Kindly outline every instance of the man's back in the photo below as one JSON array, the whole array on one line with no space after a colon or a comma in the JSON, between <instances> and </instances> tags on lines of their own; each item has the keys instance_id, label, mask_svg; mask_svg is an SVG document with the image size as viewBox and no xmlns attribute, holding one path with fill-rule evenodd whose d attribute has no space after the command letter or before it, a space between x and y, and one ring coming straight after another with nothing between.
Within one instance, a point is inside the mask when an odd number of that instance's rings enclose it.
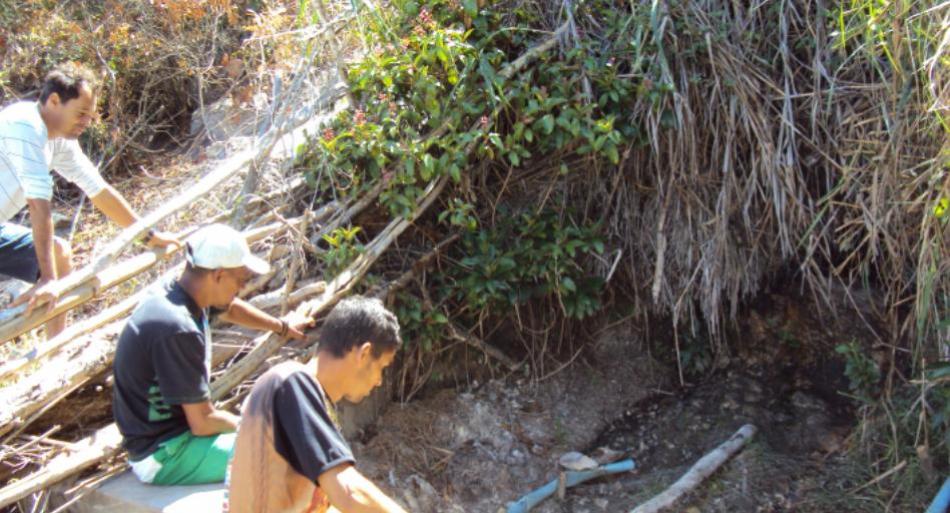
<instances>
[{"instance_id":1,"label":"man's back","mask_svg":"<svg viewBox=\"0 0 950 513\"><path fill-rule=\"evenodd\" d=\"M229 484L230 513L324 512L329 503L314 483L321 473L335 466L355 463L351 451L335 424L329 403L319 383L311 376L312 370L296 362L286 362L271 369L258 380L246 401L232 463Z\"/></svg>"},{"instance_id":2,"label":"man's back","mask_svg":"<svg viewBox=\"0 0 950 513\"><path fill-rule=\"evenodd\" d=\"M137 308L122 331L116 350L114 368L115 378L113 412L132 459L137 459L154 452L160 443L188 431L188 424L180 404L208 399L207 370L210 364L210 343L206 343L207 316L180 287L177 282L172 282L144 300Z\"/></svg>"},{"instance_id":3,"label":"man's back","mask_svg":"<svg viewBox=\"0 0 950 513\"><path fill-rule=\"evenodd\" d=\"M0 110L0 221L5 221L13 217L22 207L25 202L24 188L32 184L21 184L21 180L28 180L39 173L48 173L45 152L47 137L46 128L39 113L38 106L35 102L21 101L12 104Z\"/></svg>"}]
</instances>

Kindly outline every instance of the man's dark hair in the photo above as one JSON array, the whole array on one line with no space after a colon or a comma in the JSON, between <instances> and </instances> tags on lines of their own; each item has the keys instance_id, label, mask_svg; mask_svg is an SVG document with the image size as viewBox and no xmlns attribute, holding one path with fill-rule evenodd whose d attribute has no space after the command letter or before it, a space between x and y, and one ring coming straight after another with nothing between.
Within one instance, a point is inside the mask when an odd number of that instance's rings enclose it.
<instances>
[{"instance_id":1,"label":"man's dark hair","mask_svg":"<svg viewBox=\"0 0 950 513\"><path fill-rule=\"evenodd\" d=\"M65 63L55 67L52 71L47 74L39 99L40 103L45 103L53 93L57 93L61 101L65 103L78 97L83 85L87 86L91 91L95 91L97 84L97 80L94 74L87 68L81 65L72 63Z\"/></svg>"},{"instance_id":2,"label":"man's dark hair","mask_svg":"<svg viewBox=\"0 0 950 513\"><path fill-rule=\"evenodd\" d=\"M202 267L197 266L187 260L185 263L185 269L186 273L190 274L197 278L202 277L214 271L214 269L210 269Z\"/></svg>"},{"instance_id":3,"label":"man's dark hair","mask_svg":"<svg viewBox=\"0 0 950 513\"><path fill-rule=\"evenodd\" d=\"M395 350L401 343L398 320L395 315L386 309L380 299L354 296L340 301L327 317L321 330L318 351L329 351L335 358L342 358L352 349L368 341L372 343L372 353L374 358L380 358L385 351Z\"/></svg>"}]
</instances>

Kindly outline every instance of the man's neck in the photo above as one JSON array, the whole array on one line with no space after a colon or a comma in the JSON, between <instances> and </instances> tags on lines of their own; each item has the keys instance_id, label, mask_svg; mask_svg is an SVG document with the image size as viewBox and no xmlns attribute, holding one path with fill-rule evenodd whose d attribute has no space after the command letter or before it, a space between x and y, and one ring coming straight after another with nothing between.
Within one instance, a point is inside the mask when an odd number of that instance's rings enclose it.
<instances>
[{"instance_id":1,"label":"man's neck","mask_svg":"<svg viewBox=\"0 0 950 513\"><path fill-rule=\"evenodd\" d=\"M209 307L210 303L203 292L200 282L194 276L184 273L177 281L186 294L191 298L200 309L204 309Z\"/></svg>"},{"instance_id":2,"label":"man's neck","mask_svg":"<svg viewBox=\"0 0 950 513\"><path fill-rule=\"evenodd\" d=\"M52 116L46 106L38 101L37 101L36 105L47 132L47 139L53 139L61 136L51 127L52 120Z\"/></svg>"},{"instance_id":3,"label":"man's neck","mask_svg":"<svg viewBox=\"0 0 950 513\"><path fill-rule=\"evenodd\" d=\"M342 398L342 391L338 385L340 384L340 373L342 369L339 366L339 361L335 359L327 357L321 358L317 356L309 362L307 366L324 391L328 399L335 404Z\"/></svg>"}]
</instances>

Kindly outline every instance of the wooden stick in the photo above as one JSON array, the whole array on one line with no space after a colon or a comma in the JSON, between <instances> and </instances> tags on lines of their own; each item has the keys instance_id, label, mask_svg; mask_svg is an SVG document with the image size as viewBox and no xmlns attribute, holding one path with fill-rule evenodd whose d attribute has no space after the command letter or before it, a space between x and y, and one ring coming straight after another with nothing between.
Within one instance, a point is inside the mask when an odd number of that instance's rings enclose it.
<instances>
[{"instance_id":1,"label":"wooden stick","mask_svg":"<svg viewBox=\"0 0 950 513\"><path fill-rule=\"evenodd\" d=\"M422 257L412 264L412 268L406 271L396 279L388 283L381 287L377 287L370 291L368 295L379 298L385 302L397 291L405 287L424 269L428 266L430 262L447 247L459 239L460 235L456 233L441 241Z\"/></svg>"},{"instance_id":2,"label":"wooden stick","mask_svg":"<svg viewBox=\"0 0 950 513\"><path fill-rule=\"evenodd\" d=\"M307 297L322 293L326 290L327 286L326 282L322 280L309 280L300 287L290 294L287 301L289 306L294 306L298 304ZM253 306L265 310L279 306L283 300L284 291L280 290L274 290L274 291L262 294L248 300Z\"/></svg>"},{"instance_id":3,"label":"wooden stick","mask_svg":"<svg viewBox=\"0 0 950 513\"><path fill-rule=\"evenodd\" d=\"M190 206L197 200L245 167L258 157L259 152L253 148L234 155L205 176L195 184L130 226L126 228L96 255L92 263L62 279L57 280L57 286L60 290L67 291L95 278L101 272L108 268L121 252L166 217L182 209Z\"/></svg>"},{"instance_id":4,"label":"wooden stick","mask_svg":"<svg viewBox=\"0 0 950 513\"><path fill-rule=\"evenodd\" d=\"M447 179L443 177L430 184L410 220L399 218L394 220L376 236L359 257L329 283L320 297L299 306L295 311L297 315L313 316L331 307L349 292L365 274L369 268L403 231L409 227L413 221L427 209L446 185ZM269 335L262 338L251 352L228 369L227 373L212 385L212 398L219 399L249 376L286 342L280 337Z\"/></svg>"},{"instance_id":5,"label":"wooden stick","mask_svg":"<svg viewBox=\"0 0 950 513\"><path fill-rule=\"evenodd\" d=\"M82 470L100 462L116 454L121 446L122 437L115 424L109 424L92 435L74 444L76 452L57 456L43 467L21 480L9 484L0 490L0 507L4 507L35 492L58 482Z\"/></svg>"},{"instance_id":6,"label":"wooden stick","mask_svg":"<svg viewBox=\"0 0 950 513\"><path fill-rule=\"evenodd\" d=\"M12 374L31 362L50 355L78 337L87 334L130 311L138 302L141 295L137 294L87 319L70 327L56 337L38 345L34 356L30 358L18 358L4 363L0 369L0 379ZM58 304L65 310L79 305L93 298L97 290L110 288L154 266L160 260L157 256L152 259L144 257L150 254L156 255L164 250L158 250L126 260L128 270L111 279L106 276L109 281L102 283L98 289L91 288L88 295L76 296L67 304L65 299L61 299ZM36 310L28 317L13 320L0 326L0 340L7 340L37 326L54 315ZM261 240L285 227L284 223L275 223L245 232L246 241L250 244ZM300 217L289 221L292 225L300 222ZM196 227L180 233L191 233Z\"/></svg>"},{"instance_id":7,"label":"wooden stick","mask_svg":"<svg viewBox=\"0 0 950 513\"><path fill-rule=\"evenodd\" d=\"M110 424L92 436L76 444L77 453L59 456L39 470L0 490L0 509L34 492L48 487L68 477L117 454L121 446L121 437L115 424ZM327 289L318 299L307 302L297 308L298 313L314 315L332 306L353 287L379 257L411 223L429 207L445 187L448 178L442 177L430 184L410 220L400 218L393 221L367 246L362 254L328 285ZM217 380L212 384L212 394L215 399L222 397L249 376L272 354L283 345L284 340L272 334L259 337L261 342L244 358L231 367Z\"/></svg>"},{"instance_id":8,"label":"wooden stick","mask_svg":"<svg viewBox=\"0 0 950 513\"><path fill-rule=\"evenodd\" d=\"M66 389L74 389L106 371L112 363L117 336L124 325L124 321L116 321L81 336L65 340L55 339L41 348L45 352L44 359L48 359L50 355L67 347L71 350L68 365L45 367L53 370L45 373L39 372L18 381L0 390L0 435L4 435L14 429L21 428L33 420L17 420L32 419L37 411ZM135 296L111 309L102 312L87 324L100 326L120 316L115 314L124 310L128 301L133 309L141 296L148 293L148 287ZM284 223L276 223L244 233L249 242L257 241L285 227ZM165 281L179 273L182 266L177 266L164 273L160 280ZM294 300L314 293L311 288L293 295ZM10 364L23 364L20 358ZM297 224L299 218L292 221Z\"/></svg>"},{"instance_id":9,"label":"wooden stick","mask_svg":"<svg viewBox=\"0 0 950 513\"><path fill-rule=\"evenodd\" d=\"M692 491L734 455L755 435L757 429L754 425L748 424L741 427L732 437L696 462L681 478L663 492L630 511L630 513L657 513L671 506L684 495Z\"/></svg>"},{"instance_id":10,"label":"wooden stick","mask_svg":"<svg viewBox=\"0 0 950 513\"><path fill-rule=\"evenodd\" d=\"M463 342L472 347L479 350L488 356L494 358L506 366L510 370L516 370L520 365L495 347L488 344L487 343L456 327L453 323L449 322L448 325L449 335L456 340Z\"/></svg>"}]
</instances>

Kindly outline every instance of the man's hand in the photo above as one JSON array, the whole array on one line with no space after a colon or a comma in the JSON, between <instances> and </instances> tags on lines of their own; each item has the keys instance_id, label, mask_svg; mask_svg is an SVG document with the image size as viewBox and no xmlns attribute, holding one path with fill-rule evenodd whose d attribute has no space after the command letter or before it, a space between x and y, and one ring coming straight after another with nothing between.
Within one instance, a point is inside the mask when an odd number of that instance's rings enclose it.
<instances>
[{"instance_id":1,"label":"man's hand","mask_svg":"<svg viewBox=\"0 0 950 513\"><path fill-rule=\"evenodd\" d=\"M36 306L46 303L46 313L54 309L61 293L60 289L55 285L56 280L41 278L35 285L15 299L9 305L10 309L26 303L26 314L30 315Z\"/></svg>"},{"instance_id":2,"label":"man's hand","mask_svg":"<svg viewBox=\"0 0 950 513\"><path fill-rule=\"evenodd\" d=\"M154 231L148 239L146 243L149 248L165 248L170 251L182 246L182 242L169 233Z\"/></svg>"},{"instance_id":3,"label":"man's hand","mask_svg":"<svg viewBox=\"0 0 950 513\"><path fill-rule=\"evenodd\" d=\"M286 322L289 328L286 337L296 340L304 340L306 336L304 331L311 328L315 325L315 320L311 317L302 315L295 312L290 312L281 319L282 322Z\"/></svg>"}]
</instances>

